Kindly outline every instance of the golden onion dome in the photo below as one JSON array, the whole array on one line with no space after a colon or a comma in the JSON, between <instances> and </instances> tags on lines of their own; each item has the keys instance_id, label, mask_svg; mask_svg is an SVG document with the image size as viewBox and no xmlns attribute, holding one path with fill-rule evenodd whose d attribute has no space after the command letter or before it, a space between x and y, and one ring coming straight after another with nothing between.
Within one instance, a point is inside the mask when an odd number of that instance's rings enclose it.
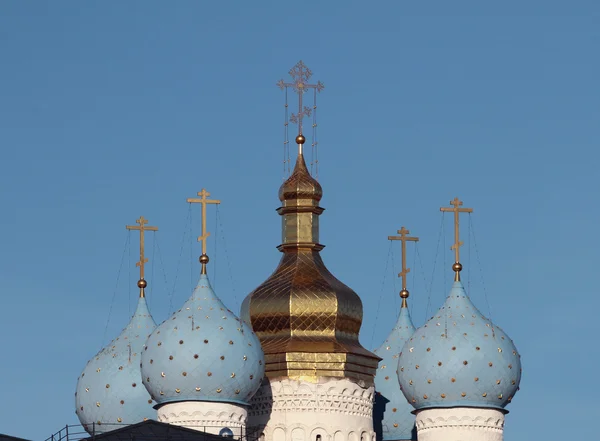
<instances>
[{"instance_id":1,"label":"golden onion dome","mask_svg":"<svg viewBox=\"0 0 600 441\"><path fill-rule=\"evenodd\" d=\"M277 211L282 217L282 244L277 248L284 254L274 273L262 284L246 297L242 305L241 318L249 323L259 338L265 355L265 376L270 377L284 377L310 379L314 380L318 377L345 377L371 384L380 358L363 347L358 340L363 311L361 300L355 292L332 275L323 263L320 253L324 246L319 243L319 215L325 210L317 205L322 195L322 187L309 173L303 156L300 152L292 175L281 187L279 193L282 205Z\"/></svg>"}]
</instances>

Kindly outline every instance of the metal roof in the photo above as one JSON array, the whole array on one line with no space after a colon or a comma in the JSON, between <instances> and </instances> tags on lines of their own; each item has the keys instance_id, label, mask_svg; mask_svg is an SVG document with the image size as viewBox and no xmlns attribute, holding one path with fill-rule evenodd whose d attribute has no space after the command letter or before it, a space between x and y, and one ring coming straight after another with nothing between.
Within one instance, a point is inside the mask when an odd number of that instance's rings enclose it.
<instances>
[{"instance_id":1,"label":"metal roof","mask_svg":"<svg viewBox=\"0 0 600 441\"><path fill-rule=\"evenodd\" d=\"M231 441L237 438L227 438L212 434L199 430L195 430L151 420L147 420L133 425L124 425L121 428L107 432L89 435L80 425L72 426L67 426L57 433L46 439L46 441L159 441ZM21 441L21 439L9 437L5 441ZM243 436L242 439L247 441L247 437Z\"/></svg>"}]
</instances>

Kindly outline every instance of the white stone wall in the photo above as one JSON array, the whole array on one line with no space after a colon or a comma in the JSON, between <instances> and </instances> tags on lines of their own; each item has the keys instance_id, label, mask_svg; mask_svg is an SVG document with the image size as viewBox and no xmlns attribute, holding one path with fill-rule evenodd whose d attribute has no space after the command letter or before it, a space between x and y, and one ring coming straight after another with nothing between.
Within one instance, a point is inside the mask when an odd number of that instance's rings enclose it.
<instances>
[{"instance_id":1,"label":"white stone wall","mask_svg":"<svg viewBox=\"0 0 600 441\"><path fill-rule=\"evenodd\" d=\"M504 413L498 410L457 407L458 408L429 409L418 411L416 415L416 424L418 441L503 441Z\"/></svg>"},{"instance_id":2,"label":"white stone wall","mask_svg":"<svg viewBox=\"0 0 600 441\"><path fill-rule=\"evenodd\" d=\"M262 434L261 441L316 441L319 435L321 441L375 441L375 435L373 428L373 410L374 388L361 385L347 379L327 378L319 378L319 382L300 381L283 378L281 379L267 379L252 399L248 415L248 432L256 430L258 434Z\"/></svg>"},{"instance_id":3,"label":"white stone wall","mask_svg":"<svg viewBox=\"0 0 600 441\"><path fill-rule=\"evenodd\" d=\"M220 430L227 427L232 431L235 437L245 434L247 415L247 409L243 406L229 403L191 401L189 402L183 402L169 403L162 406L158 409L158 421L188 428L214 434L219 434Z\"/></svg>"}]
</instances>

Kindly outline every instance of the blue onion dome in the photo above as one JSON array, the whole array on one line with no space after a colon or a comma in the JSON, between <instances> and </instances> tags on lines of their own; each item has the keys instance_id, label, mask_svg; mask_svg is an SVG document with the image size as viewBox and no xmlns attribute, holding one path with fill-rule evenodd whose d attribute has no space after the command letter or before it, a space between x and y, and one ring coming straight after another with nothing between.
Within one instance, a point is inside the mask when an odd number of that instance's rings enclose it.
<instances>
[{"instance_id":1,"label":"blue onion dome","mask_svg":"<svg viewBox=\"0 0 600 441\"><path fill-rule=\"evenodd\" d=\"M148 339L142 355L142 374L145 387L159 405L172 402L189 401L228 402L246 405L260 386L264 371L264 356L259 340L249 327L232 313L215 294L206 274L202 274L192 295L177 312L155 329Z\"/></svg>"},{"instance_id":2,"label":"blue onion dome","mask_svg":"<svg viewBox=\"0 0 600 441\"><path fill-rule=\"evenodd\" d=\"M140 369L140 358L148 335L155 329L156 325L148 309L145 297L140 297L136 310L129 323L123 330L121 334L89 361L78 379L75 396L76 406L76 413L82 425L91 433L92 426L95 434L113 430L126 424L134 424L156 416L151 397L143 386Z\"/></svg>"},{"instance_id":3,"label":"blue onion dome","mask_svg":"<svg viewBox=\"0 0 600 441\"><path fill-rule=\"evenodd\" d=\"M378 439L389 440L416 440L415 419L412 406L408 403L401 390L396 371L398 364L399 355L406 341L410 339L415 331L408 308L404 306L404 302L397 320L393 329L385 341L374 353L382 358L375 379L375 389L374 422L375 430L378 434Z\"/></svg>"},{"instance_id":4,"label":"blue onion dome","mask_svg":"<svg viewBox=\"0 0 600 441\"><path fill-rule=\"evenodd\" d=\"M461 282L456 280L446 301L436 314L407 341L399 357L398 378L406 399L418 410L430 408L467 407L502 409L510 402L518 389L521 377L521 366L520 357L512 340L477 309L467 295Z\"/></svg>"}]
</instances>

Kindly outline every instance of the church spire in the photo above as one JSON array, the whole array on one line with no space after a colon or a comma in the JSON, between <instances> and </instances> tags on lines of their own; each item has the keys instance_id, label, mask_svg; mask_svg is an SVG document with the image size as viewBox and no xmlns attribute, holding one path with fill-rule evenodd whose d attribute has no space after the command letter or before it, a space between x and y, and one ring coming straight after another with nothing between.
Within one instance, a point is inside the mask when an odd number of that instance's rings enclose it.
<instances>
[{"instance_id":1,"label":"church spire","mask_svg":"<svg viewBox=\"0 0 600 441\"><path fill-rule=\"evenodd\" d=\"M186 202L201 204L201 234L197 240L202 243L202 253L200 257L202 268L197 284L187 301L149 336L140 363L143 384L156 402L155 419L170 424L203 431L215 435L229 434L233 437L239 438L246 434L247 409L251 398L260 386L264 371L264 355L257 337L219 298L210 283L206 267L209 260L207 253L207 239L210 235L206 225L206 212L208 204L220 204L219 200L209 199L210 194L203 188L198 194L199 198L189 198Z\"/></svg>"},{"instance_id":2,"label":"church spire","mask_svg":"<svg viewBox=\"0 0 600 441\"><path fill-rule=\"evenodd\" d=\"M410 268L406 268L406 241L412 241L416 242L420 239L417 237L409 237L410 231L403 226L397 232L401 236L388 236L388 239L391 240L401 241L401 250L402 270L397 276L402 278L402 289L400 293L400 297L402 298L402 303L401 308L407 308L407 299L409 296L409 291L407 290L406 275L410 272Z\"/></svg>"},{"instance_id":3,"label":"church spire","mask_svg":"<svg viewBox=\"0 0 600 441\"><path fill-rule=\"evenodd\" d=\"M135 221L140 225L126 225L126 229L131 230L136 230L140 232L140 260L136 264L136 266L140 267L140 278L137 283L137 285L140 289L140 298L145 298L145 291L144 291L147 286L144 273L145 265L148 261L144 254L145 246L145 231L158 231L158 227L150 226L145 225L149 222L142 216Z\"/></svg>"},{"instance_id":4,"label":"church spire","mask_svg":"<svg viewBox=\"0 0 600 441\"><path fill-rule=\"evenodd\" d=\"M454 243L451 248L455 253L455 261L453 265L455 280L443 304L422 327L417 330L398 357L397 374L403 395L415 409L417 433L417 439L486 439L503 441L503 433L505 408L518 390L521 377L521 365L520 356L514 343L506 333L483 315L473 303L460 280L460 247L464 244L460 240L459 213L472 213L474 209L462 207L463 202L456 198L450 202L453 207L442 207L440 211L454 213ZM494 421L493 425L478 425L476 421ZM428 424L442 419L453 424Z\"/></svg>"},{"instance_id":5,"label":"church spire","mask_svg":"<svg viewBox=\"0 0 600 441\"><path fill-rule=\"evenodd\" d=\"M278 247L281 252L290 249L312 249L318 252L325 247L319 243L319 217L325 210L318 205L323 195L322 186L309 174L301 149L305 139L303 135L299 135L295 138L300 150L292 175L279 188L279 198L283 205L276 210L282 217L282 244Z\"/></svg>"},{"instance_id":6,"label":"church spire","mask_svg":"<svg viewBox=\"0 0 600 441\"><path fill-rule=\"evenodd\" d=\"M455 252L455 262L452 267L455 272L455 281L460 281L460 272L462 269L462 265L460 262L460 248L464 243L460 241L459 235L460 231L459 226L459 213L472 213L474 209L470 208L460 208L464 204L456 197L449 203L454 207L441 207L439 211L446 212L454 212L454 224L455 242L451 247Z\"/></svg>"},{"instance_id":7,"label":"church spire","mask_svg":"<svg viewBox=\"0 0 600 441\"><path fill-rule=\"evenodd\" d=\"M201 236L198 237L198 241L202 243L202 253L199 259L202 266L201 270L201 274L206 274L206 266L209 261L206 248L206 241L210 234L206 229L206 208L207 204L220 204L220 200L213 200L207 199L211 194L204 189L196 194L202 198L188 198L187 201L189 203L200 203L202 207L201 218L202 232Z\"/></svg>"},{"instance_id":8,"label":"church spire","mask_svg":"<svg viewBox=\"0 0 600 441\"><path fill-rule=\"evenodd\" d=\"M307 84L312 76L312 71L300 60L289 72L293 81L287 84L282 78L277 84L282 90L290 86L298 95L298 112L291 115L290 120L293 123L298 124L298 135L296 141L298 145L298 154L302 156L303 150L303 146L305 139L303 135L303 118L311 116L313 109L303 105L303 94L312 89L319 93L324 89L324 85L320 80L315 84Z\"/></svg>"},{"instance_id":9,"label":"church spire","mask_svg":"<svg viewBox=\"0 0 600 441\"><path fill-rule=\"evenodd\" d=\"M155 398L149 394L144 387L135 387L142 384L142 378L140 366L140 359L147 337L156 327L147 305L144 290L147 286L144 271L148 260L145 256L145 231L158 231L157 227L147 225L148 221L141 215L136 221L137 225L126 225L127 230L140 231L140 259L136 264L140 269L140 278L137 283L140 291L136 309L128 324L117 337L93 357L89 361L77 381L76 394L76 413L85 430L91 434L99 434L118 429L128 424L135 424L155 417L156 412L152 407Z\"/></svg>"},{"instance_id":10,"label":"church spire","mask_svg":"<svg viewBox=\"0 0 600 441\"><path fill-rule=\"evenodd\" d=\"M406 343L413 336L415 329L407 304L408 293L406 277L410 270L406 265L406 242L418 242L418 237L409 237L410 231L403 226L398 231L399 236L388 236L389 240L401 242L402 262L402 270L398 275L402 280L402 289L399 294L402 299L402 305L395 325L385 340L374 353L382 357L375 379L375 385L376 393L373 412L374 422L374 428L377 435L376 439L386 441L416 441L415 424L415 419L412 413L412 407L404 397L394 374L398 365L397 361Z\"/></svg>"},{"instance_id":11,"label":"church spire","mask_svg":"<svg viewBox=\"0 0 600 441\"><path fill-rule=\"evenodd\" d=\"M260 340L264 351L266 376L272 378L310 379L314 381L321 377L345 378L372 384L379 358L361 345L358 338L362 320L362 302L356 293L333 276L323 262L319 252L325 247L319 243L319 217L325 210L318 205L323 195L322 187L309 171L304 158L303 146L306 141L302 126L303 118L311 115L312 109L303 106L302 96L310 88L317 92L323 89L323 83L307 84L312 72L300 61L290 72L294 82L286 84L282 79L278 84L280 88L292 87L299 95L298 113L292 115L290 121L298 124L298 134L295 139L298 146L298 155L293 172L279 189L280 207L276 210L282 219L282 241L278 248L283 254L279 266L267 280L246 297L242 306L242 318L250 324Z\"/></svg>"},{"instance_id":12,"label":"church spire","mask_svg":"<svg viewBox=\"0 0 600 441\"><path fill-rule=\"evenodd\" d=\"M295 139L298 149L298 155L294 169L291 175L279 189L279 198L283 205L277 211L282 217L282 244L278 247L281 252L287 249L311 249L319 251L325 247L319 244L319 217L325 209L317 206L322 197L322 187L309 171L304 158L303 149L306 139L303 133L303 119L312 115L313 109L303 104L303 94L312 89L316 94L324 89L323 83L319 81L315 84L308 84L313 72L300 60L289 72L293 82L287 84L282 78L277 84L282 90L291 87L298 95L298 113L292 113L289 121L298 125L298 134ZM286 94L286 109L287 107L287 92ZM316 100L314 107L316 110Z\"/></svg>"}]
</instances>

